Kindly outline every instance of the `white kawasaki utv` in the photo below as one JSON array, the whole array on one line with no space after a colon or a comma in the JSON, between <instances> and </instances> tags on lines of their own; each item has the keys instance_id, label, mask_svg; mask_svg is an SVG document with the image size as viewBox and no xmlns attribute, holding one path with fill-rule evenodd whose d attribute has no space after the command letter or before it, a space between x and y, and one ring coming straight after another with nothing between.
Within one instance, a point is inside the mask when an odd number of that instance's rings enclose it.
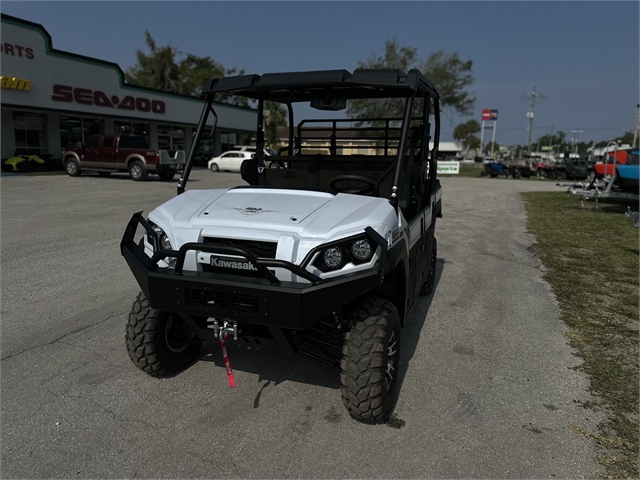
<instances>
[{"instance_id":1,"label":"white kawasaki utv","mask_svg":"<svg viewBox=\"0 0 640 480\"><path fill-rule=\"evenodd\" d=\"M234 382L223 341L229 336L248 347L302 354L339 368L343 403L353 418L367 423L385 423L392 414L398 394L398 375L402 328L418 296L429 294L434 286L436 258L435 222L441 215L441 187L435 176L440 124L438 90L418 71L357 69L353 73L343 70L247 75L208 80L201 92L205 102L194 143L178 186L178 195L152 211L145 220L141 213L134 214L122 239L121 251L142 289L132 308L126 332L127 350L135 365L154 377L171 376L195 361L201 341L221 341L230 384ZM184 190L210 113L217 119L213 103L217 95L240 95L257 101L257 155L243 164L242 178L249 184L226 190ZM403 118L378 118L303 120L294 127L293 105L301 102L320 110L342 111L351 102L391 102ZM264 165L263 105L266 100L283 103L289 111L288 144L269 160L278 162L285 168L267 169ZM138 224L146 230L139 242L135 242Z\"/></svg>"}]
</instances>

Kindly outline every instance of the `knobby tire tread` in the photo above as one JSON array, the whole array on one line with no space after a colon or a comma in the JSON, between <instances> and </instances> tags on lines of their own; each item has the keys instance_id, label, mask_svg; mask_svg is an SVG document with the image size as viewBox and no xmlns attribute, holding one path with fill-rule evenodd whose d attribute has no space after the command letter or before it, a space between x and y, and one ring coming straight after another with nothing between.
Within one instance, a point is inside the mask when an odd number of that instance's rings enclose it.
<instances>
[{"instance_id":1,"label":"knobby tire tread","mask_svg":"<svg viewBox=\"0 0 640 480\"><path fill-rule=\"evenodd\" d=\"M387 392L385 386L385 372L387 357L387 344L391 329L396 331L397 353L398 360L400 353L400 322L398 312L394 305L384 299L370 298L361 303L351 317L356 323L346 335L342 352L341 369L342 398L345 406L353 418L365 423L385 423L389 418L395 405L398 380L394 378L391 390Z\"/></svg>"},{"instance_id":2,"label":"knobby tire tread","mask_svg":"<svg viewBox=\"0 0 640 480\"><path fill-rule=\"evenodd\" d=\"M420 296L426 296L430 295L433 291L435 284L435 277L437 257L437 241L434 236L433 242L434 240L433 250L430 262L430 267L428 276L420 292Z\"/></svg>"},{"instance_id":3,"label":"knobby tire tread","mask_svg":"<svg viewBox=\"0 0 640 480\"><path fill-rule=\"evenodd\" d=\"M129 357L136 366L151 376L159 378L171 376L183 369L195 359L200 344L196 342L183 352L177 353L171 352L166 345L164 334L165 325L167 312L163 312L152 308L143 293L140 293L134 302L130 313L126 331L126 344Z\"/></svg>"}]
</instances>

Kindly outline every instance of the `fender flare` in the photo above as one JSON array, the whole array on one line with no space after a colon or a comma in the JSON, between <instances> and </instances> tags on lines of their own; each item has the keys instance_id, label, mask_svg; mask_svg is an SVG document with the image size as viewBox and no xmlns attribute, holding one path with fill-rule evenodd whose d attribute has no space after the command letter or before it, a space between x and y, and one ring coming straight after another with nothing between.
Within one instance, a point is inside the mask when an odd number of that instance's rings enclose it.
<instances>
[{"instance_id":1,"label":"fender flare","mask_svg":"<svg viewBox=\"0 0 640 480\"><path fill-rule=\"evenodd\" d=\"M71 158L72 158L77 161L80 166L82 166L82 161L78 154L75 152L70 151L72 152L66 152L63 156L63 165L65 165L67 161Z\"/></svg>"},{"instance_id":2,"label":"fender flare","mask_svg":"<svg viewBox=\"0 0 640 480\"><path fill-rule=\"evenodd\" d=\"M130 154L126 159L125 163L127 168L129 168L131 163L134 161L138 161L142 162L146 167L147 163L145 159L142 155L136 154Z\"/></svg>"}]
</instances>

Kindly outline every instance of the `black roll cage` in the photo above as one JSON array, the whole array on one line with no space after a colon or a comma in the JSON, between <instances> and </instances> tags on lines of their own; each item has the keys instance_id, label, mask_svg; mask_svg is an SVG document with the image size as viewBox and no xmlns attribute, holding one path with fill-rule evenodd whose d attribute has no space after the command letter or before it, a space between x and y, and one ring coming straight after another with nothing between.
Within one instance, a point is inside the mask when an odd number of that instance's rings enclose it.
<instances>
[{"instance_id":1,"label":"black roll cage","mask_svg":"<svg viewBox=\"0 0 640 480\"><path fill-rule=\"evenodd\" d=\"M409 139L412 120L420 120L422 128L419 136L426 147L421 149L420 161L429 161L429 191L434 192L436 178L435 174L440 132L439 95L434 86L418 70L413 69L406 73L398 70L376 69L358 69L352 74L345 70L281 73L258 75L244 75L207 80L201 95L205 102L185 167L177 186L177 195L183 194L210 114L214 116L213 132L217 124L218 116L212 105L216 94L243 96L257 100L256 153L258 176L258 185L265 185L264 131L263 126L265 100L280 102L287 106L289 117L289 144L278 152L287 151L292 158L300 153L300 144L294 145L294 124L292 103L323 99L327 104L334 99L391 98L406 98L398 142L395 172L390 201L394 207L398 208L398 187L407 185L403 180L408 174L403 175L404 158L410 150L409 166L414 160L414 151L416 144ZM385 154L389 148L388 142L390 129L389 124L400 119L375 119L321 120L327 122L332 122L331 151L335 155L337 122L352 121L368 122L379 121L385 122ZM414 103L418 97L424 98L424 105L421 117L412 117ZM428 136L431 128L429 121L431 100L433 100L433 111L435 126L433 137ZM434 147L427 156L430 138L434 140ZM302 131L302 126L311 120L303 120L298 126L298 133ZM376 127L368 127L372 132ZM300 143L300 134L296 139Z\"/></svg>"}]
</instances>

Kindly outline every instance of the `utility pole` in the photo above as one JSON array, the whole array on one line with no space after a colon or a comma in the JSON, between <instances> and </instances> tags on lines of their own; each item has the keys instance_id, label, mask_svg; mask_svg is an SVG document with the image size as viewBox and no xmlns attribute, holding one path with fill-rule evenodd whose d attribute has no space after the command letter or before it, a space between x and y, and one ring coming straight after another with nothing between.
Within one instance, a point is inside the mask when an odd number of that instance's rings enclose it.
<instances>
[{"instance_id":1,"label":"utility pole","mask_svg":"<svg viewBox=\"0 0 640 480\"><path fill-rule=\"evenodd\" d=\"M572 140L574 145L573 152L574 154L577 153L577 149L579 140L579 135L584 131L582 130L573 130L573 133L574 135Z\"/></svg>"},{"instance_id":2,"label":"utility pole","mask_svg":"<svg viewBox=\"0 0 640 480\"><path fill-rule=\"evenodd\" d=\"M633 141L632 148L636 148L636 142L637 142L640 131L640 104L638 104L637 107L638 109L636 113L636 122Z\"/></svg>"},{"instance_id":3,"label":"utility pole","mask_svg":"<svg viewBox=\"0 0 640 480\"><path fill-rule=\"evenodd\" d=\"M527 116L530 120L529 131L528 148L528 152L530 156L531 153L532 132L533 126L533 121L535 114L535 103L537 98L542 97L542 95L536 92L536 87L534 86L532 92L529 92L524 96L531 99L531 105L527 112Z\"/></svg>"}]
</instances>

